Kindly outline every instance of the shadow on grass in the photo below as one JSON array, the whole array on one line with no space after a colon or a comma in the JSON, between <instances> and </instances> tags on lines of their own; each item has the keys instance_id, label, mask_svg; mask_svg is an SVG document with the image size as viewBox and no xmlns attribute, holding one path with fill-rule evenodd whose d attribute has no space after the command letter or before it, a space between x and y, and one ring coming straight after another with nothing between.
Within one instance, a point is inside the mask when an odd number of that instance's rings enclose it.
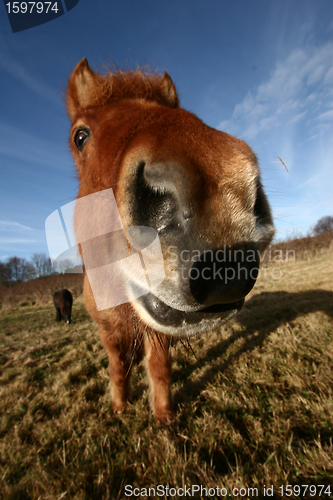
<instances>
[{"instance_id":1,"label":"shadow on grass","mask_svg":"<svg viewBox=\"0 0 333 500\"><path fill-rule=\"evenodd\" d=\"M333 292L318 289L294 293L283 292L264 292L251 298L245 305L243 310L237 317L236 321L244 328L240 331L234 332L229 338L222 340L207 350L204 356L199 358L189 366L173 370L173 381L184 380L197 369L207 366L205 372L197 378L195 383L187 382L175 393L175 401L178 405L183 399L187 400L189 392L192 398L198 396L209 383L213 382L219 372L223 372L239 358L243 353L252 351L256 347L262 345L266 338L280 326L294 321L301 316L320 311L333 318ZM226 354L229 347L239 339L245 340L239 349L232 353L222 362L216 362L221 355Z\"/></svg>"}]
</instances>

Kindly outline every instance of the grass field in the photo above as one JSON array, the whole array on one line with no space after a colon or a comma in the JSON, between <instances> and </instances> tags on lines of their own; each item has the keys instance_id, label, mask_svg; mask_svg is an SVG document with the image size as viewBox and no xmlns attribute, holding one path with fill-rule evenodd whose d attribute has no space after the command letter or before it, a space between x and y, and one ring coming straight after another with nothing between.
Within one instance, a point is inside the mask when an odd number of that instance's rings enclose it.
<instances>
[{"instance_id":1,"label":"grass field","mask_svg":"<svg viewBox=\"0 0 333 500\"><path fill-rule=\"evenodd\" d=\"M133 372L133 400L125 414L117 416L112 415L106 354L100 343L96 326L88 317L81 297L75 298L72 325L56 324L52 302L31 304L24 302L0 312L1 409L0 450L0 498L13 500L38 499L123 499L132 492L132 498L182 498L183 487L196 498L236 498L333 498L333 260L332 251L310 260L271 264L262 270L262 275L239 316L216 333L208 333L191 341L193 353L179 343L173 347L173 391L178 417L176 424L166 428L156 423L148 407L148 394L143 365L135 365ZM284 488L293 484L294 490Z\"/></svg>"}]
</instances>

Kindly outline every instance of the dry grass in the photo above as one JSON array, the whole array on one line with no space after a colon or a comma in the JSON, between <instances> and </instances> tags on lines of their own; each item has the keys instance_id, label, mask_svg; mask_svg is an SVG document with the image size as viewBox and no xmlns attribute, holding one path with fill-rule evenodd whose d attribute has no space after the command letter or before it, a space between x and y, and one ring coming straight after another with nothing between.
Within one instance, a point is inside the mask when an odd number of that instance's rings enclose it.
<instances>
[{"instance_id":1,"label":"dry grass","mask_svg":"<svg viewBox=\"0 0 333 500\"><path fill-rule=\"evenodd\" d=\"M274 498L281 498L278 487L289 484L330 484L333 497L333 276L332 253L326 252L313 260L270 264L264 271L241 314L219 332L199 337L192 342L193 353L185 351L179 342L174 348L173 391L178 414L178 422L169 428L160 427L154 420L148 408L148 396L143 366L135 365L133 377L133 401L124 415L112 416L106 354L100 344L96 327L87 316L81 297L75 299L72 325L55 324L55 312L50 302L11 308L0 313L1 368L0 495L1 499L124 499L125 485L147 488L162 485L173 487L200 485L207 488L258 488L258 497L248 492L242 498L264 498L263 487L274 486ZM272 279L278 275L275 266L282 272L281 280ZM315 496L305 495L298 498L319 498L318 490ZM197 493L191 498L209 498Z\"/></svg>"},{"instance_id":2,"label":"dry grass","mask_svg":"<svg viewBox=\"0 0 333 500\"><path fill-rule=\"evenodd\" d=\"M273 243L265 253L265 257L264 261L269 261L270 256L272 261L275 255L277 258L279 254L285 259L291 259L294 257L295 260L308 260L332 253L333 249L333 232L327 232L316 236L306 236L292 237L286 240Z\"/></svg>"},{"instance_id":3,"label":"dry grass","mask_svg":"<svg viewBox=\"0 0 333 500\"><path fill-rule=\"evenodd\" d=\"M39 278L24 282L5 283L0 283L0 310L7 310L13 307L20 306L22 307L31 305L48 303L53 295L55 291L65 288L70 289L74 298L76 298L82 295L83 285L83 274L60 274Z\"/></svg>"}]
</instances>

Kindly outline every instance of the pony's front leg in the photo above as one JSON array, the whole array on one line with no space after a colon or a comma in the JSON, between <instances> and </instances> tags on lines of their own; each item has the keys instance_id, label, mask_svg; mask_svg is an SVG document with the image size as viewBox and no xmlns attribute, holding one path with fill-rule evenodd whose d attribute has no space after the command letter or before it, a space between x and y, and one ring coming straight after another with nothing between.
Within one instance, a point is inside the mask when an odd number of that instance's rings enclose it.
<instances>
[{"instance_id":1,"label":"pony's front leg","mask_svg":"<svg viewBox=\"0 0 333 500\"><path fill-rule=\"evenodd\" d=\"M112 408L115 413L122 413L125 409L126 403L130 396L131 392L130 384L131 358L129 351L115 339L110 338L105 332L100 331L102 342L107 352L109 361L108 369L111 381L111 386Z\"/></svg>"},{"instance_id":2,"label":"pony's front leg","mask_svg":"<svg viewBox=\"0 0 333 500\"><path fill-rule=\"evenodd\" d=\"M175 416L172 408L171 391L171 365L172 361L169 349L170 341L164 334L153 333L145 336L145 345L146 363L150 387L150 400L153 412L156 418L160 421L166 424L171 423Z\"/></svg>"}]
</instances>

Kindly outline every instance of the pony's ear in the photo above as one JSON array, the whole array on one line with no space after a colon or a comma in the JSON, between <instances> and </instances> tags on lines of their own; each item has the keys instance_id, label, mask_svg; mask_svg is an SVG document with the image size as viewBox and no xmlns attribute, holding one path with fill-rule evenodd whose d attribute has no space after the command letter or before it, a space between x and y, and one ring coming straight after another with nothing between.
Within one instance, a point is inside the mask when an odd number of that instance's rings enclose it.
<instances>
[{"instance_id":1,"label":"pony's ear","mask_svg":"<svg viewBox=\"0 0 333 500\"><path fill-rule=\"evenodd\" d=\"M179 101L176 89L174 84L171 78L165 70L161 81L161 89L170 108L178 108L179 106Z\"/></svg>"},{"instance_id":2,"label":"pony's ear","mask_svg":"<svg viewBox=\"0 0 333 500\"><path fill-rule=\"evenodd\" d=\"M87 107L94 99L96 81L100 79L100 76L93 72L89 66L86 58L83 58L77 65L69 79L67 90L67 108L71 119L73 120L78 111Z\"/></svg>"}]
</instances>

